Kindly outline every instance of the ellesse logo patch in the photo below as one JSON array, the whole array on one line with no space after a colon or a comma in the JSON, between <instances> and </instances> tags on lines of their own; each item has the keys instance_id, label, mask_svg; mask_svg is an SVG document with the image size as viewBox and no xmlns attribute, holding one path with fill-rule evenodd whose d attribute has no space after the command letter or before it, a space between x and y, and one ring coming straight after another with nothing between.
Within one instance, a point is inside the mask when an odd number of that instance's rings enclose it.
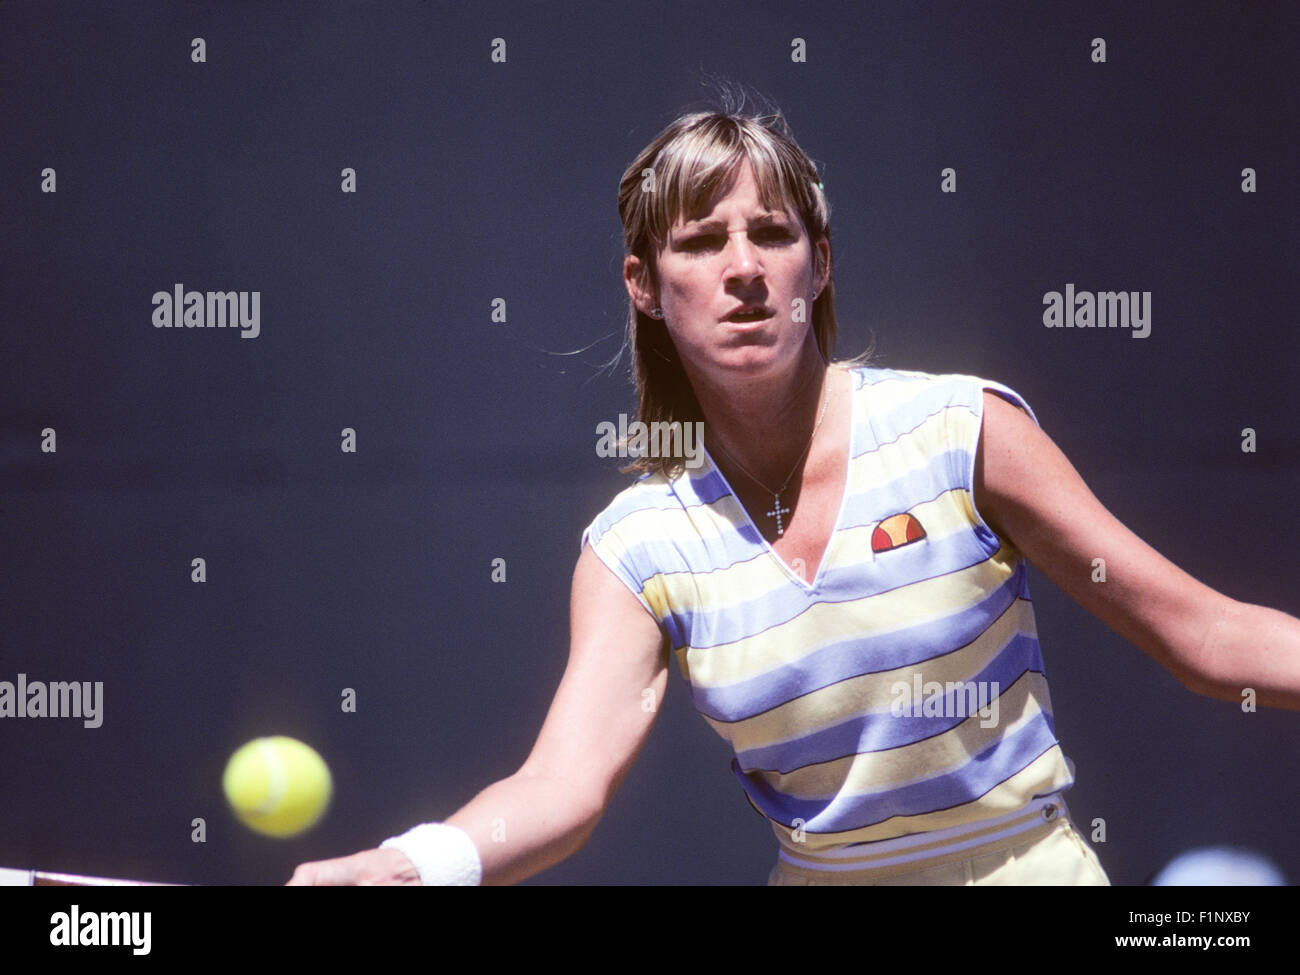
<instances>
[{"instance_id":1,"label":"ellesse logo patch","mask_svg":"<svg viewBox=\"0 0 1300 975\"><path fill-rule=\"evenodd\" d=\"M878 553L892 550L926 537L926 532L917 518L909 513L899 513L884 519L872 532L872 551Z\"/></svg>"}]
</instances>

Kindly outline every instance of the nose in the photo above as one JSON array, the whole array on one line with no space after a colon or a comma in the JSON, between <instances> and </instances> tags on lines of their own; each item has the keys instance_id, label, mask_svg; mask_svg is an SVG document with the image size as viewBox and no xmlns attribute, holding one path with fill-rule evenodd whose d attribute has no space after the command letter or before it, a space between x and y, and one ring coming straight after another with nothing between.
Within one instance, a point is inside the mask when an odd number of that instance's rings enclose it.
<instances>
[{"instance_id":1,"label":"nose","mask_svg":"<svg viewBox=\"0 0 1300 975\"><path fill-rule=\"evenodd\" d=\"M726 271L726 280L748 283L761 276L763 272L759 258L759 252L744 230L731 235L730 259Z\"/></svg>"}]
</instances>

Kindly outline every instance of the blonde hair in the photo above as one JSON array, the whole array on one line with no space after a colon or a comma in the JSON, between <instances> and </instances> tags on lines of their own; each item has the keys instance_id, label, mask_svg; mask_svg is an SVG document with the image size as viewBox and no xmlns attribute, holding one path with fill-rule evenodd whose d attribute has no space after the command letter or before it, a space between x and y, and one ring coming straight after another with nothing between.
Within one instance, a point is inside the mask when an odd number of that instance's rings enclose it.
<instances>
[{"instance_id":1,"label":"blonde hair","mask_svg":"<svg viewBox=\"0 0 1300 975\"><path fill-rule=\"evenodd\" d=\"M639 258L652 290L658 294L657 257L677 219L708 210L730 187L745 160L750 163L764 207L798 213L813 244L824 237L830 245L830 209L815 164L798 145L781 112L749 116L733 110L689 113L673 121L642 150L623 174L619 188L619 208L626 252ZM703 420L702 412L664 321L644 315L629 298L626 348L630 346L640 421L647 423L688 423ZM829 363L837 333L833 275L812 305L812 325L821 355ZM624 471L659 472L671 478L683 468L682 457L643 457L628 465ZM814 245L814 276L821 271L821 256Z\"/></svg>"}]
</instances>

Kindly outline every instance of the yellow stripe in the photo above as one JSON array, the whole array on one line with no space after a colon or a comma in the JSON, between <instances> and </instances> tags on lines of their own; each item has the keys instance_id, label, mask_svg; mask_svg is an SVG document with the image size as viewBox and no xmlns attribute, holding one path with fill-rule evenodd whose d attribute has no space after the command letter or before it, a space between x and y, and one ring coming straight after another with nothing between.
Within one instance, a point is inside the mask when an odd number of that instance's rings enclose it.
<instances>
[{"instance_id":1,"label":"yellow stripe","mask_svg":"<svg viewBox=\"0 0 1300 975\"><path fill-rule=\"evenodd\" d=\"M913 674L919 672L923 679L943 682L972 679L1019 634L1036 637L1031 603L1018 599L972 643L919 665L910 664L896 669L863 675L839 682L740 722L728 723L705 718L717 733L733 742L738 751L770 746L793 737L800 737L834 726L852 715L873 712L888 712L894 700L893 685L901 680L911 686Z\"/></svg>"},{"instance_id":2,"label":"yellow stripe","mask_svg":"<svg viewBox=\"0 0 1300 975\"><path fill-rule=\"evenodd\" d=\"M975 604L1011 576L1012 567L996 559L989 559L968 568L898 589L846 602L815 604L797 617L763 633L712 647L693 650L690 663L693 682L700 688L724 687L757 677L781 667L797 665L799 661L850 634L865 640L951 616Z\"/></svg>"},{"instance_id":3,"label":"yellow stripe","mask_svg":"<svg viewBox=\"0 0 1300 975\"><path fill-rule=\"evenodd\" d=\"M845 844L890 839L905 835L943 829L1012 812L1024 806L1027 796L1058 791L1071 780L1060 746L1054 746L1024 769L984 795L970 802L949 809L923 815L894 817L882 823L860 829L828 834L804 833L804 843L791 842L789 828L773 822L774 832L783 845L799 855L806 855Z\"/></svg>"},{"instance_id":4,"label":"yellow stripe","mask_svg":"<svg viewBox=\"0 0 1300 975\"><path fill-rule=\"evenodd\" d=\"M873 449L853 458L850 469L855 487L860 491L862 485L885 485L910 473L928 468L935 457L945 451L948 441L945 419L949 413L969 413L963 408L948 407L925 419L913 430L902 434L898 439L881 444ZM889 407L874 406L880 412Z\"/></svg>"},{"instance_id":5,"label":"yellow stripe","mask_svg":"<svg viewBox=\"0 0 1300 975\"><path fill-rule=\"evenodd\" d=\"M815 800L853 796L868 797L935 778L967 765L973 755L979 754L1002 737L1009 737L1050 710L1042 705L1042 695L1046 685L1040 673L1024 674L1011 688L1003 688L997 700L996 722L991 722L977 713L940 735L884 751L867 752L809 766L784 774L767 773L762 776L776 792L791 798Z\"/></svg>"},{"instance_id":6,"label":"yellow stripe","mask_svg":"<svg viewBox=\"0 0 1300 975\"><path fill-rule=\"evenodd\" d=\"M755 551L754 558L709 572L666 572L657 574L667 599L677 606L708 606L710 615L723 615L741 603L748 603L762 595L790 585L790 577L765 549ZM912 509L933 543L970 532L969 524L963 511L965 504L964 492L947 492L940 498ZM837 564L856 565L872 559L871 537L879 521L864 526L842 530L832 539L826 554L828 568ZM720 526L712 525L707 537L717 537L721 532ZM1000 571L1002 577L1009 576L1014 566L1008 565ZM665 534L666 542L673 537Z\"/></svg>"}]
</instances>

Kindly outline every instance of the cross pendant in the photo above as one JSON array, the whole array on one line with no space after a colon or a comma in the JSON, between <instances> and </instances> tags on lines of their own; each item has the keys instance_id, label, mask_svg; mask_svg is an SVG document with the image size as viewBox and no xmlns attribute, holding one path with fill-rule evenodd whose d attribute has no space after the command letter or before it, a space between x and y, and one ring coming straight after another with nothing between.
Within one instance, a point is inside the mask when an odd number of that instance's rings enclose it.
<instances>
[{"instance_id":1,"label":"cross pendant","mask_svg":"<svg viewBox=\"0 0 1300 975\"><path fill-rule=\"evenodd\" d=\"M766 513L766 517L774 517L776 520L776 529L778 538L783 535L783 522L782 515L790 513L790 509L781 506L779 493L774 496L774 506L773 510Z\"/></svg>"}]
</instances>

